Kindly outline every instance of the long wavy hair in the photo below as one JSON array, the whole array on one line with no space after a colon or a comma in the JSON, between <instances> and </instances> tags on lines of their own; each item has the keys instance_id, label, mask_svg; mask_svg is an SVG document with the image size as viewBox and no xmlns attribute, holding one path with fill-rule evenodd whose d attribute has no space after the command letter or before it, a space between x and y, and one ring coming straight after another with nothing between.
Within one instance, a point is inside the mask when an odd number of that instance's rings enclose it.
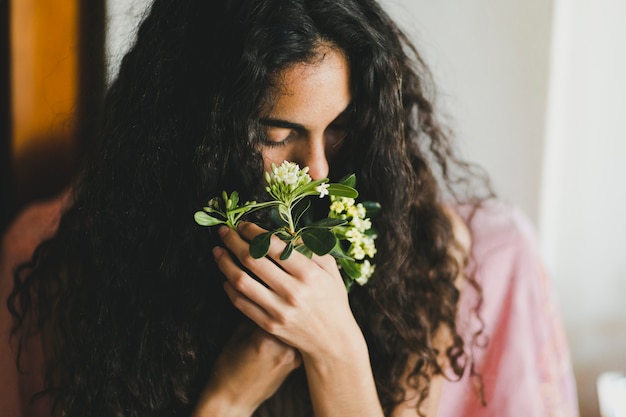
<instances>
[{"instance_id":1,"label":"long wavy hair","mask_svg":"<svg viewBox=\"0 0 626 417\"><path fill-rule=\"evenodd\" d=\"M185 415L192 410L217 356L242 316L231 305L222 289L222 278L209 251L219 241L215 231L196 226L192 212L223 190L239 190L243 198L257 198L264 168L259 148L263 133L259 120L271 97L279 73L293 64L314 60L321 42L341 48L350 63L353 115L350 138L343 151L345 164L331 166L334 179L355 171L362 199L379 201L384 209L374 221L379 234L376 274L367 286L356 288L350 294L352 310L367 339L380 400L387 415L404 397L403 382L420 390L421 402L428 394L429 374L444 372L437 363L437 351L433 339L439 329L446 328L452 333L452 345L445 351L454 374L460 376L472 359L455 327L459 292L454 283L463 266L451 253L455 242L451 222L443 208L444 196L473 175L471 166L456 158L447 134L434 117L431 77L414 47L374 0L156 0L139 28L136 42L122 62L119 74L107 93L102 130L74 187L73 203L63 215L56 235L39 246L31 262L17 270L9 307L16 319L15 333L25 344L27 335L42 330L47 356L47 385L55 400L54 413L63 416L104 415L144 416Z\"/></svg>"}]
</instances>

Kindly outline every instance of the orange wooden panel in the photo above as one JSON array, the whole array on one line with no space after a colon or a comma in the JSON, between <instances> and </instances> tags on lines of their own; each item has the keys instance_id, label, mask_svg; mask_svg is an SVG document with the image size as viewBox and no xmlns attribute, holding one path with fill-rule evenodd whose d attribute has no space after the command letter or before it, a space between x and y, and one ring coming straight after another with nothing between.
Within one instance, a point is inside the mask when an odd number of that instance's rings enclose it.
<instances>
[{"instance_id":1,"label":"orange wooden panel","mask_svg":"<svg viewBox=\"0 0 626 417\"><path fill-rule=\"evenodd\" d=\"M44 153L52 149L65 155L72 154L75 147L76 122L73 114L77 106L78 90L78 35L79 31L78 0L12 0L11 5L11 48L12 116L13 126L12 153L17 185L24 172L38 168L21 165L26 153Z\"/></svg>"}]
</instances>

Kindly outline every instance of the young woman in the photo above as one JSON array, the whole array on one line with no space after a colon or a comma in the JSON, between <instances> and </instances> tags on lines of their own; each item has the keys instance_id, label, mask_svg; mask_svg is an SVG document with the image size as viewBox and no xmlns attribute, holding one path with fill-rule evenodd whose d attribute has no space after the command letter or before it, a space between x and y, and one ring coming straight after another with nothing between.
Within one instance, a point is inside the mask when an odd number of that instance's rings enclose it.
<instances>
[{"instance_id":1,"label":"young woman","mask_svg":"<svg viewBox=\"0 0 626 417\"><path fill-rule=\"evenodd\" d=\"M23 364L40 339L45 362L45 392L53 415L153 416L168 415L219 416L396 416L477 414L512 415L511 409L530 415L523 401L506 402L516 383L510 379L505 394L493 388L502 370L476 366L480 351L514 360L495 332L504 321L481 311L481 294L488 303L490 290L478 282L481 259L475 259L480 232L470 219L483 216L479 198L454 201L455 186L474 178L470 166L455 159L448 137L437 123L429 95L429 76L417 52L374 0L155 0L108 94L103 130L76 183L55 235L38 247L31 263L18 270L8 306L15 319L13 339L20 342L18 362ZM238 190L242 200L263 200L264 171L287 160L309 167L310 177L337 179L355 172L362 200L380 201L382 211L374 220L378 235L375 274L365 286L357 286L347 295L335 259L328 255L310 258L295 252L286 260L278 259L285 244L275 237L266 258L252 259L248 243L263 229L252 223L243 223L239 230L197 227L192 213L223 190ZM572 392L558 384L572 376L566 371L544 380L568 395ZM513 396L532 403L544 387L538 385ZM444 388L460 378L458 392ZM507 280L505 267L493 276ZM572 405L566 397L555 409ZM521 385L528 380L522 372L516 378ZM508 259L506 266L516 265L520 257Z\"/></svg>"}]
</instances>

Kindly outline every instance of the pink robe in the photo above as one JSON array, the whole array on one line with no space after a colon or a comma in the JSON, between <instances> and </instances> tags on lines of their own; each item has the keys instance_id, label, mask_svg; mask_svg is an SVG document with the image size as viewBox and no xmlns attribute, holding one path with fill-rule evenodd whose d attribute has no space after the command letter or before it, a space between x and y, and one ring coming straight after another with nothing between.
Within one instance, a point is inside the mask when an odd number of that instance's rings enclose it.
<instances>
[{"instance_id":1,"label":"pink robe","mask_svg":"<svg viewBox=\"0 0 626 417\"><path fill-rule=\"evenodd\" d=\"M485 348L475 348L476 370L482 374L486 406L482 406L467 372L460 382L445 381L437 417L505 417L578 417L576 389L567 343L551 284L542 266L533 227L520 211L500 203L489 203L478 211L468 223L468 210L461 207L458 211L468 224L472 235L472 259L469 266L483 290L483 305L479 314L485 324L483 332L488 342ZM476 328L477 321L470 311L476 300L476 293L472 290L462 290L459 328L466 334Z\"/></svg>"},{"instance_id":2,"label":"pink robe","mask_svg":"<svg viewBox=\"0 0 626 417\"><path fill-rule=\"evenodd\" d=\"M550 283L542 267L533 230L527 219L518 211L499 203L489 203L474 215L469 225L472 235L472 259L470 266L483 290L484 300L480 315L485 324L483 334L489 339L486 348L474 348L477 370L482 376L486 407L482 406L474 388L476 382L466 374L460 381L444 383L437 417L491 416L496 417L578 417L575 384L565 337ZM11 320L5 301L12 287L12 267L28 259L40 241L54 232L65 199L61 198L56 200L31 207L21 214L4 236L0 264L0 379L0 417L43 417L49 409L49 401L45 399L31 404L30 397L43 386L41 372L43 361L40 346L33 344L25 355L24 362L28 364L27 373L21 374L16 371L13 346L7 343ZM461 300L459 328L464 335L471 333L479 322L470 310L476 300L476 293L470 288L463 288ZM286 389L273 404L281 408L266 404L255 415L272 415L274 410L280 410L281 417L300 416L299 405L293 403L296 396ZM460 208L459 213L467 220L468 209Z\"/></svg>"},{"instance_id":3,"label":"pink robe","mask_svg":"<svg viewBox=\"0 0 626 417\"><path fill-rule=\"evenodd\" d=\"M23 373L17 372L15 360L15 343L9 343L10 330L12 325L12 317L7 308L6 301L13 287L13 269L18 265L29 260L33 252L39 243L53 234L57 227L61 210L67 200L68 192L53 200L33 205L22 212L9 228L3 237L0 257L0 417L41 417L50 415L50 398L44 398L31 403L31 397L44 387L43 374L44 362L40 338L34 338L24 351L21 363Z\"/></svg>"}]
</instances>

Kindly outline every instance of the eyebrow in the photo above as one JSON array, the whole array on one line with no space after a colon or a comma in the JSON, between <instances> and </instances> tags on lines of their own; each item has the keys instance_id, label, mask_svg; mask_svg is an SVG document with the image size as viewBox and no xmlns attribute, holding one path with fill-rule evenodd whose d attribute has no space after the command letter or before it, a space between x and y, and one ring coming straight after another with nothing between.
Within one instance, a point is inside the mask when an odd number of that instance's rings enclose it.
<instances>
[{"instance_id":1,"label":"eyebrow","mask_svg":"<svg viewBox=\"0 0 626 417\"><path fill-rule=\"evenodd\" d=\"M300 124L295 123L280 119L270 118L262 118L260 121L261 124L268 127L273 127L290 129L299 130L304 130L304 126Z\"/></svg>"},{"instance_id":2,"label":"eyebrow","mask_svg":"<svg viewBox=\"0 0 626 417\"><path fill-rule=\"evenodd\" d=\"M305 130L304 126L300 124L281 119L271 118L261 118L260 121L261 124L267 127L273 127L290 129L299 130ZM351 111L352 107L352 101L346 107L335 119L335 120L347 114Z\"/></svg>"}]
</instances>

